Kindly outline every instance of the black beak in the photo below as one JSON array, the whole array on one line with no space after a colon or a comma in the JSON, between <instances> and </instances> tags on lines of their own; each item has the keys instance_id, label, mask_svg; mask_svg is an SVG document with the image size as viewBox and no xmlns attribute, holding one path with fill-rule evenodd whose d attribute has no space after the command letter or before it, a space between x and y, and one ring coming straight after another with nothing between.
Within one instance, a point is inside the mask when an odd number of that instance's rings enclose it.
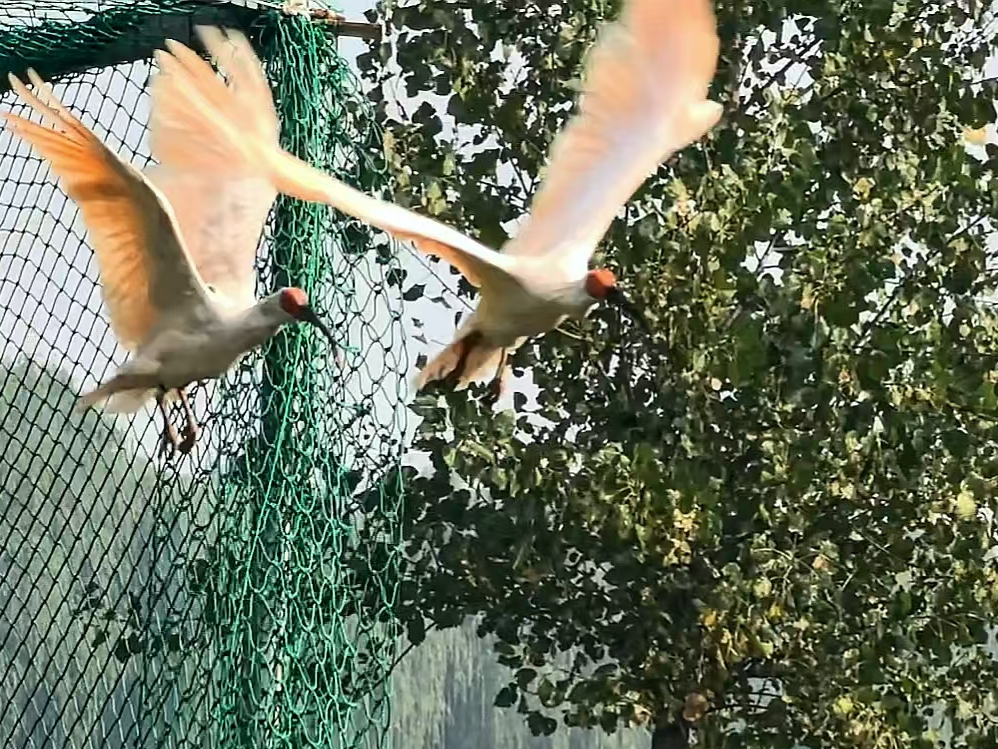
<instances>
[{"instance_id":1,"label":"black beak","mask_svg":"<svg viewBox=\"0 0 998 749\"><path fill-rule=\"evenodd\" d=\"M651 329L641 310L618 288L614 288L606 295L606 301L611 304L618 307L634 320L646 335L651 335Z\"/></svg>"},{"instance_id":2,"label":"black beak","mask_svg":"<svg viewBox=\"0 0 998 749\"><path fill-rule=\"evenodd\" d=\"M318 328L326 337L333 346L337 346L337 343L331 330L317 314L311 306L304 308L301 312L300 320L311 324Z\"/></svg>"}]
</instances>

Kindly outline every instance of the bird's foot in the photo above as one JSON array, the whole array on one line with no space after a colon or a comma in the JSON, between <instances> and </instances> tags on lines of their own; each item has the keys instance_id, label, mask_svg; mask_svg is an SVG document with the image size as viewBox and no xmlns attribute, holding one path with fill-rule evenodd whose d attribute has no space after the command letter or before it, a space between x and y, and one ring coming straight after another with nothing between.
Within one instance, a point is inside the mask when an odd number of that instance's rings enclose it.
<instances>
[{"instance_id":1,"label":"bird's foot","mask_svg":"<svg viewBox=\"0 0 998 749\"><path fill-rule=\"evenodd\" d=\"M185 417L185 424L183 438L177 446L178 451L184 455L189 454L197 440L200 434L200 429L196 417L190 404L186 389L180 389L179 394L181 403Z\"/></svg>"},{"instance_id":2,"label":"bird's foot","mask_svg":"<svg viewBox=\"0 0 998 749\"><path fill-rule=\"evenodd\" d=\"M449 390L454 390L460 384L461 378L461 371L458 369L453 370L446 376L437 380L442 389Z\"/></svg>"},{"instance_id":3,"label":"bird's foot","mask_svg":"<svg viewBox=\"0 0 998 749\"><path fill-rule=\"evenodd\" d=\"M182 455L186 455L190 453L194 446L200 434L200 430L196 427L192 429L188 428L184 430L183 438L177 443L176 448Z\"/></svg>"},{"instance_id":4,"label":"bird's foot","mask_svg":"<svg viewBox=\"0 0 998 749\"><path fill-rule=\"evenodd\" d=\"M167 421L162 432L159 456L165 458L172 458L175 452L180 449L183 453L181 439L176 429L173 424Z\"/></svg>"},{"instance_id":5,"label":"bird's foot","mask_svg":"<svg viewBox=\"0 0 998 749\"><path fill-rule=\"evenodd\" d=\"M500 375L494 378L488 385L487 402L493 406L499 402L505 393L506 387L505 377Z\"/></svg>"},{"instance_id":6,"label":"bird's foot","mask_svg":"<svg viewBox=\"0 0 998 749\"><path fill-rule=\"evenodd\" d=\"M508 349L503 348L501 351L497 367L493 378L488 387L488 401L490 406L495 406L505 393L507 383L508 367L507 369L508 353Z\"/></svg>"},{"instance_id":7,"label":"bird's foot","mask_svg":"<svg viewBox=\"0 0 998 749\"><path fill-rule=\"evenodd\" d=\"M167 459L171 459L176 451L180 448L181 441L178 433L170 418L169 410L166 404L167 389L161 385L158 389L157 396L157 406L163 422L163 428L159 456Z\"/></svg>"},{"instance_id":8,"label":"bird's foot","mask_svg":"<svg viewBox=\"0 0 998 749\"><path fill-rule=\"evenodd\" d=\"M465 374L469 357L474 349L481 343L482 335L478 332L474 332L453 344L456 355L454 366L448 374L442 379L442 383L450 390L454 390L460 385Z\"/></svg>"},{"instance_id":9,"label":"bird's foot","mask_svg":"<svg viewBox=\"0 0 998 749\"><path fill-rule=\"evenodd\" d=\"M445 375L437 377L433 380L442 391L454 391L461 383L464 367L464 360L463 358L458 361L458 364Z\"/></svg>"}]
</instances>

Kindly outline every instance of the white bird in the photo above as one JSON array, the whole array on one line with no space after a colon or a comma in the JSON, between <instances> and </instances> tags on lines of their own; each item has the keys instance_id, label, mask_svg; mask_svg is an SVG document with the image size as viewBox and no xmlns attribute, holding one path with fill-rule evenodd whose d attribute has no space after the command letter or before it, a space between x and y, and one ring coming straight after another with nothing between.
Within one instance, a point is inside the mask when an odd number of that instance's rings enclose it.
<instances>
[{"instance_id":1,"label":"white bird","mask_svg":"<svg viewBox=\"0 0 998 749\"><path fill-rule=\"evenodd\" d=\"M569 317L581 317L598 301L616 303L643 323L639 311L626 299L609 269L587 269L590 258L620 208L661 161L705 135L718 122L723 108L706 97L716 69L719 46L711 0L626 0L621 19L605 27L587 62L579 110L552 145L546 179L535 197L528 221L499 253L437 221L367 195L315 169L241 127L246 105L239 100L238 90L262 78L259 61L227 72L237 89L226 90L207 63L177 41L166 42L172 54L158 53L161 70L168 71L163 87L154 94L153 109L189 134L187 142L200 153L214 153L216 163L253 165L281 192L300 199L327 203L451 263L481 292L475 313L460 327L452 343L423 369L417 383L420 388L435 380L449 380L460 387L490 374L495 397L502 393L508 354L528 338L549 331ZM238 57L246 62L254 53L239 33L227 32L228 41L244 50ZM223 56L222 35L205 45L214 56Z\"/></svg>"},{"instance_id":2,"label":"white bird","mask_svg":"<svg viewBox=\"0 0 998 749\"><path fill-rule=\"evenodd\" d=\"M189 383L220 376L249 351L269 340L286 322L303 321L314 324L333 342L333 334L314 312L301 288L284 288L258 302L254 299L254 256L261 228L276 192L251 175L212 178L170 133L162 134L153 146L164 162L151 179L112 152L56 98L52 89L32 70L27 71L37 97L14 75L8 75L11 86L25 103L53 127L45 127L13 113L2 113L8 128L48 160L67 195L78 204L98 262L102 294L114 333L132 355L113 377L80 398L79 410L103 403L109 412L135 412L154 397L164 420L164 444L188 452L197 438L197 424L184 391ZM252 121L244 123L256 138L277 140L277 123L268 91L267 102L256 102ZM179 395L188 421L183 441L170 421L165 403L175 390ZM241 92L241 101L249 100L248 92Z\"/></svg>"}]
</instances>

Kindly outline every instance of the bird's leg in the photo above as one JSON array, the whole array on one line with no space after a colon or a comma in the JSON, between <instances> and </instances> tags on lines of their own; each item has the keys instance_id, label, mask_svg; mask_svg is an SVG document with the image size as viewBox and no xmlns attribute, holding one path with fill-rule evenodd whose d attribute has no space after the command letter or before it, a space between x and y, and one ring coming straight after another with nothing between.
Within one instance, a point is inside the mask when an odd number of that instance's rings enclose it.
<instances>
[{"instance_id":1,"label":"bird's leg","mask_svg":"<svg viewBox=\"0 0 998 749\"><path fill-rule=\"evenodd\" d=\"M183 440L177 445L177 449L183 454L187 454L192 450L200 432L196 417L190 404L186 388L180 388L178 392L180 400L184 413L186 421L184 432Z\"/></svg>"},{"instance_id":2,"label":"bird's leg","mask_svg":"<svg viewBox=\"0 0 998 749\"><path fill-rule=\"evenodd\" d=\"M505 391L506 369L508 354L508 349L502 348L494 377L489 385L489 396L492 406L500 400Z\"/></svg>"},{"instance_id":3,"label":"bird's leg","mask_svg":"<svg viewBox=\"0 0 998 749\"><path fill-rule=\"evenodd\" d=\"M460 381L464 373L469 355L474 347L478 344L481 334L476 332L470 334L456 343L459 348L458 360L451 372L443 379L443 383L449 387L455 387Z\"/></svg>"},{"instance_id":4,"label":"bird's leg","mask_svg":"<svg viewBox=\"0 0 998 749\"><path fill-rule=\"evenodd\" d=\"M163 418L164 424L160 454L164 455L170 454L180 446L180 438L175 427L171 421L165 399L167 391L162 387L158 387L156 398L158 408Z\"/></svg>"}]
</instances>

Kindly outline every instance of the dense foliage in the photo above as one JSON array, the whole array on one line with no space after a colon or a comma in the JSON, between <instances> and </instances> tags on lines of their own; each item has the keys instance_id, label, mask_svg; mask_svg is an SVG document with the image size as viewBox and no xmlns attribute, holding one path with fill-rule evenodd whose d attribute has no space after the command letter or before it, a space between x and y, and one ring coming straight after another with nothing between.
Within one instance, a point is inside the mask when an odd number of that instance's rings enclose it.
<instances>
[{"instance_id":1,"label":"dense foliage","mask_svg":"<svg viewBox=\"0 0 998 749\"><path fill-rule=\"evenodd\" d=\"M998 466L998 332L986 243L998 196L993 145L981 160L968 153L959 133L994 120L992 82L971 86L993 46L975 9L958 2L725 2L717 3L723 56L713 95L727 107L723 123L702 143L681 153L647 182L606 236L601 255L645 306L658 334L650 342L607 310L528 345L515 358L538 385L537 408L494 413L473 393L417 401L423 420L417 446L429 454L433 470L410 480L409 554L413 562L402 590L411 637L476 616L512 676L495 704L518 707L535 733L550 733L558 725L650 725L659 746L684 745L688 735L712 747L883 747L940 745L941 730L953 730L953 746L994 746L998 738L994 694L998 666L985 648L998 585L989 525ZM389 40L362 60L390 126L386 149L398 176L398 198L499 245L529 204L549 143L568 116L582 57L615 4L601 0L423 0L391 4ZM417 104L396 101L397 78Z\"/></svg>"}]
</instances>

